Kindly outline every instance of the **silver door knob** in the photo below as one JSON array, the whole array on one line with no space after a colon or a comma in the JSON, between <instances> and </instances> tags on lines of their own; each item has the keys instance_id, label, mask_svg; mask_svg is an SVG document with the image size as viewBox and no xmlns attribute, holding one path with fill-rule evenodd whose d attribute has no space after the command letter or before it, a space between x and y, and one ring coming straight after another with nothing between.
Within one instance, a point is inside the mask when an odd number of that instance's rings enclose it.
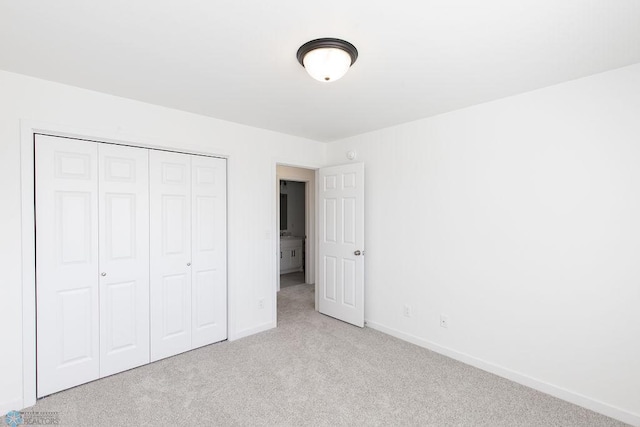
<instances>
[{"instance_id":1,"label":"silver door knob","mask_svg":"<svg viewBox=\"0 0 640 427\"><path fill-rule=\"evenodd\" d=\"M102 277L103 275L103 277L107 275L106 272L102 272L101 275Z\"/></svg>"},{"instance_id":2,"label":"silver door knob","mask_svg":"<svg viewBox=\"0 0 640 427\"><path fill-rule=\"evenodd\" d=\"M187 266L191 266L191 263L189 262L188 261Z\"/></svg>"},{"instance_id":3,"label":"silver door knob","mask_svg":"<svg viewBox=\"0 0 640 427\"><path fill-rule=\"evenodd\" d=\"M361 251L360 250L356 250L355 252L354 250L354 254L355 256L359 256L361 255Z\"/></svg>"}]
</instances>

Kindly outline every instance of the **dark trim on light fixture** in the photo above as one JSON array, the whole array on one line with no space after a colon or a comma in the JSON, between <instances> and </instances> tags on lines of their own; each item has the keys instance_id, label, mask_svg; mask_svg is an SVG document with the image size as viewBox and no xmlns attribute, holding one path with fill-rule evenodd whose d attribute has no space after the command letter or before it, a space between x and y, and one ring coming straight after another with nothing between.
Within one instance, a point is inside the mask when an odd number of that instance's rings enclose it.
<instances>
[{"instance_id":1,"label":"dark trim on light fixture","mask_svg":"<svg viewBox=\"0 0 640 427\"><path fill-rule=\"evenodd\" d=\"M303 61L306 54L316 49L323 48L335 48L340 49L348 53L351 58L351 66L355 63L358 56L358 52L355 46L348 42L347 41L335 38L320 38L308 42L302 45L298 50L296 55L299 63L304 67Z\"/></svg>"}]
</instances>

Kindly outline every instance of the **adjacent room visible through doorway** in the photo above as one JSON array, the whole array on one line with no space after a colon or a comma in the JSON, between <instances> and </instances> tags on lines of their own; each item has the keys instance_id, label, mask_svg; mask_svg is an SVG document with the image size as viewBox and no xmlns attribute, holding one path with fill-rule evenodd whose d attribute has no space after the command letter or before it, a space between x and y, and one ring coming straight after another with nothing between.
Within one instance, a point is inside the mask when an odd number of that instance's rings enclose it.
<instances>
[{"instance_id":1,"label":"adjacent room visible through doorway","mask_svg":"<svg viewBox=\"0 0 640 427\"><path fill-rule=\"evenodd\" d=\"M278 219L279 236L276 256L278 261L277 266L278 283L277 290L298 285L315 283L315 170L296 167L277 165L276 172L277 197L276 204L276 215Z\"/></svg>"},{"instance_id":2,"label":"adjacent room visible through doorway","mask_svg":"<svg viewBox=\"0 0 640 427\"><path fill-rule=\"evenodd\" d=\"M280 288L297 285L305 283L304 271L306 266L304 261L306 235L305 230L305 183L291 180L280 180L280 262Z\"/></svg>"}]
</instances>

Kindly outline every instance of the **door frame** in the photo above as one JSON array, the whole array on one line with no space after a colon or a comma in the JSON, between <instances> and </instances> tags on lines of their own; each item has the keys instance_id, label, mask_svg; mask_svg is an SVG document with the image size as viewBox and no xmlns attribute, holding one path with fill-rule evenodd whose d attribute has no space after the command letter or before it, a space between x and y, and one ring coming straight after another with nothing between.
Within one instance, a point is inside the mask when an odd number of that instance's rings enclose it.
<instances>
[{"instance_id":1,"label":"door frame","mask_svg":"<svg viewBox=\"0 0 640 427\"><path fill-rule=\"evenodd\" d=\"M272 277L274 278L273 291L274 302L273 307L273 312L274 326L277 326L277 293L280 287L279 261L280 241L280 225L279 210L280 180L289 180L305 183L305 230L313 229L313 235L305 245L309 248L313 248L313 253L307 249L305 256L306 266L313 262L313 283L317 283L318 278L317 259L318 241L317 237L318 229L317 222L318 206L317 208L318 171L322 165L316 164L309 164L294 162L278 159L273 159L272 164L272 174L273 190L271 199L274 206L272 210L273 216L272 224L273 232L273 273ZM278 166L306 169L312 171L314 175L314 182L312 188L310 182L306 178L290 174L278 175ZM315 310L318 311L318 293L315 291ZM311 220L310 212L313 212L313 223L310 224ZM305 283L309 276L305 271ZM313 189L313 193L309 190Z\"/></svg>"},{"instance_id":2,"label":"door frame","mask_svg":"<svg viewBox=\"0 0 640 427\"><path fill-rule=\"evenodd\" d=\"M21 272L22 300L22 376L23 390L21 408L34 405L37 399L36 390L36 318L35 229L35 192L34 143L36 134L40 134L113 144L223 158L227 160L227 218L229 207L229 171L232 166L231 155L219 152L214 153L180 148L175 142L154 138L135 136L120 132L99 131L79 127L60 125L42 122L20 119L21 227ZM233 310L235 296L228 284L228 273L227 276L227 335L231 341L235 330L235 314ZM229 251L227 245L227 272L229 261ZM227 225L227 242L229 229Z\"/></svg>"}]
</instances>

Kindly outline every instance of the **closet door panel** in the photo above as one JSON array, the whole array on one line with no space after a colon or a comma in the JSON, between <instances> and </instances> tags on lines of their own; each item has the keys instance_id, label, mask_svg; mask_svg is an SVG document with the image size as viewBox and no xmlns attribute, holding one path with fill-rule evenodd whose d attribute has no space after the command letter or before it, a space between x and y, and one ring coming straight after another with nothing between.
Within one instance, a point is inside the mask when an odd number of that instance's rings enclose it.
<instances>
[{"instance_id":1,"label":"closet door panel","mask_svg":"<svg viewBox=\"0 0 640 427\"><path fill-rule=\"evenodd\" d=\"M192 303L193 310L192 325L192 344L194 348L227 339L226 236L226 159L197 156L192 156L192 222L193 226L192 259L193 288Z\"/></svg>"},{"instance_id":2,"label":"closet door panel","mask_svg":"<svg viewBox=\"0 0 640 427\"><path fill-rule=\"evenodd\" d=\"M153 361L191 349L191 321L192 317L191 302L192 297L191 274L191 159L189 155L150 150L150 192L151 292L150 296L151 322L151 360Z\"/></svg>"},{"instance_id":3,"label":"closet door panel","mask_svg":"<svg viewBox=\"0 0 640 427\"><path fill-rule=\"evenodd\" d=\"M99 378L99 322L98 267L98 236L97 143L56 137L37 135L35 143L36 229L37 345L37 395L40 397Z\"/></svg>"},{"instance_id":4,"label":"closet door panel","mask_svg":"<svg viewBox=\"0 0 640 427\"><path fill-rule=\"evenodd\" d=\"M149 362L149 189L148 150L144 149L106 144L98 144L99 168L100 232L100 375L105 376L126 370Z\"/></svg>"}]
</instances>

